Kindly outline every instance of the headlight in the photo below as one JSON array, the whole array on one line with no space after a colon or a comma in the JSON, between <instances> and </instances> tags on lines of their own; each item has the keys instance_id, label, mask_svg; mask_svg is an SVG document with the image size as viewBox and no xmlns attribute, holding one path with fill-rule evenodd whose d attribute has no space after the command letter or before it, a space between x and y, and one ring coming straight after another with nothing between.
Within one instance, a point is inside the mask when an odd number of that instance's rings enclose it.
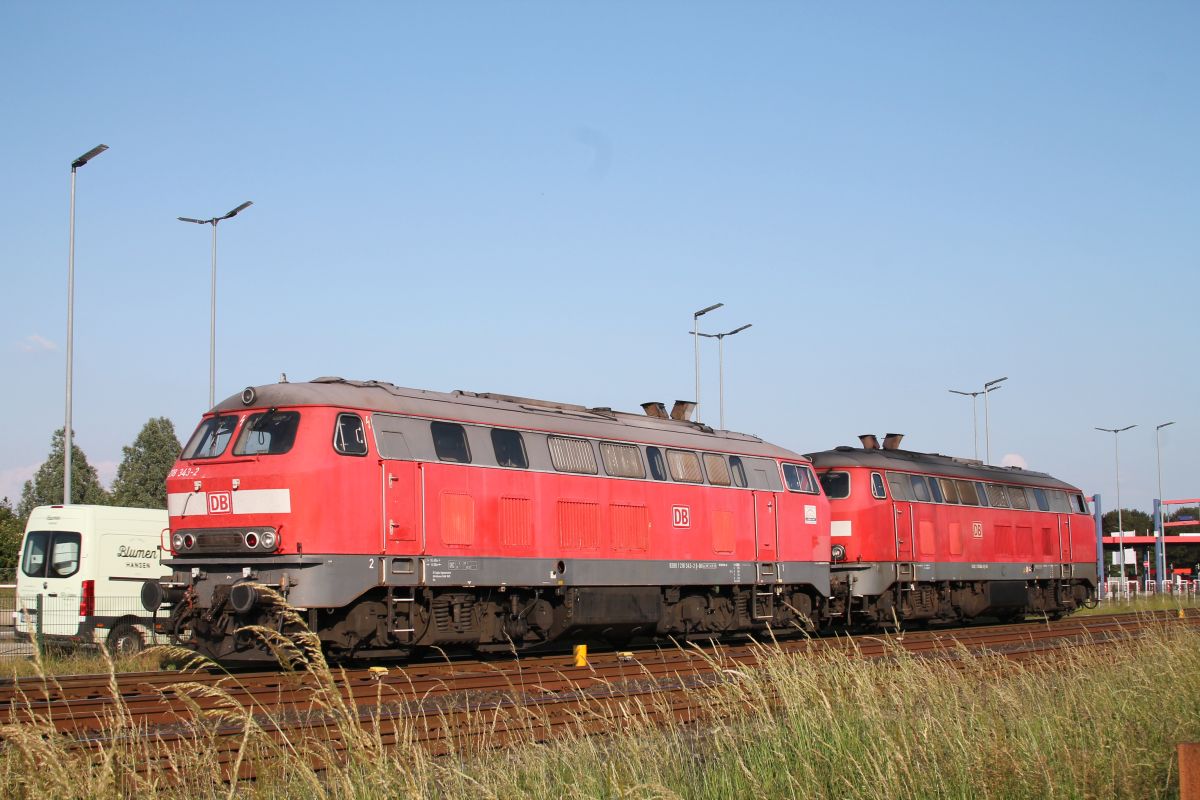
<instances>
[{"instance_id":1,"label":"headlight","mask_svg":"<svg viewBox=\"0 0 1200 800\"><path fill-rule=\"evenodd\" d=\"M838 562L845 560L846 556L846 551L845 546L838 544L832 546L831 551L831 557L833 561Z\"/></svg>"},{"instance_id":2,"label":"headlight","mask_svg":"<svg viewBox=\"0 0 1200 800\"><path fill-rule=\"evenodd\" d=\"M171 538L172 547L175 551L179 551L183 549L184 545L184 536L180 533L175 533Z\"/></svg>"},{"instance_id":3,"label":"headlight","mask_svg":"<svg viewBox=\"0 0 1200 800\"><path fill-rule=\"evenodd\" d=\"M260 537L260 547L265 550L270 551L275 550L278 543L278 536L273 530L265 530Z\"/></svg>"}]
</instances>

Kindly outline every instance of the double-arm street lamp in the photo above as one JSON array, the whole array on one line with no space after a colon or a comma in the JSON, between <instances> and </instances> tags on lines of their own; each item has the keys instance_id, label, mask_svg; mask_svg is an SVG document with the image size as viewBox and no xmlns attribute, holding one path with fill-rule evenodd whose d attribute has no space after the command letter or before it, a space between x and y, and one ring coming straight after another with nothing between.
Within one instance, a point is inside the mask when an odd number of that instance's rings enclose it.
<instances>
[{"instance_id":1,"label":"double-arm street lamp","mask_svg":"<svg viewBox=\"0 0 1200 800\"><path fill-rule=\"evenodd\" d=\"M225 214L220 216L204 220L192 218L178 217L180 221L198 224L210 224L212 228L212 255L211 278L210 307L210 358L208 408L212 408L215 404L215 320L216 298L217 236L217 226L219 222L231 218L252 205L252 201L247 201Z\"/></svg>"},{"instance_id":2,"label":"double-arm street lamp","mask_svg":"<svg viewBox=\"0 0 1200 800\"><path fill-rule=\"evenodd\" d=\"M984 394L983 390L971 392L950 389L950 393L971 397L972 401L973 440L974 450L974 458L978 461L977 419L976 399L979 395Z\"/></svg>"},{"instance_id":3,"label":"double-arm street lamp","mask_svg":"<svg viewBox=\"0 0 1200 800\"><path fill-rule=\"evenodd\" d=\"M991 391L995 391L1002 387L998 385L1009 378L1002 377L985 383L983 389L983 393L985 400L985 449L987 464L991 464L990 451L990 424L988 402L988 396Z\"/></svg>"},{"instance_id":4,"label":"double-arm street lamp","mask_svg":"<svg viewBox=\"0 0 1200 800\"><path fill-rule=\"evenodd\" d=\"M720 410L720 428L725 429L724 401L723 384L723 339L728 336L733 336L753 326L750 324L746 324L728 332L717 334L713 334L697 333L698 336L717 339L719 348L719 388Z\"/></svg>"},{"instance_id":5,"label":"double-arm street lamp","mask_svg":"<svg viewBox=\"0 0 1200 800\"><path fill-rule=\"evenodd\" d=\"M72 425L73 370L73 317L75 226L75 190L77 170L108 149L108 145L100 144L74 160L71 164L69 257L67 296L67 325L64 448L64 481L63 504L72 503L71 488L73 438Z\"/></svg>"},{"instance_id":6,"label":"double-arm street lamp","mask_svg":"<svg viewBox=\"0 0 1200 800\"><path fill-rule=\"evenodd\" d=\"M695 358L695 392L696 414L696 421L700 422L700 361L699 338L700 338L698 321L700 317L723 306L723 303L716 303L693 313L694 320Z\"/></svg>"},{"instance_id":7,"label":"double-arm street lamp","mask_svg":"<svg viewBox=\"0 0 1200 800\"><path fill-rule=\"evenodd\" d=\"M1115 459L1116 477L1116 502L1118 514L1118 535L1123 534L1123 525L1120 496L1119 445L1119 433L1129 430L1138 426L1136 424L1117 429L1113 429L1097 427L1095 429L1102 432L1108 432L1114 434ZM1121 556L1121 577L1125 578L1125 560L1124 556L1125 550L1123 543L1119 545Z\"/></svg>"}]
</instances>

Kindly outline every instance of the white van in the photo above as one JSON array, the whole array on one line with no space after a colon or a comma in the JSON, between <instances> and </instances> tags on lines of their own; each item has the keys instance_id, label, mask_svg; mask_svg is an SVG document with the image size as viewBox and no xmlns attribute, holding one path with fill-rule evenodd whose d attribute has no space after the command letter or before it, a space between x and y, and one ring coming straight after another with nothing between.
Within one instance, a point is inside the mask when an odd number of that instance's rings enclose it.
<instances>
[{"instance_id":1,"label":"white van","mask_svg":"<svg viewBox=\"0 0 1200 800\"><path fill-rule=\"evenodd\" d=\"M130 654L161 640L154 632L153 620L139 602L143 582L171 575L171 569L162 565L160 547L169 524L166 510L85 505L57 505L36 507L30 514L23 540L16 585L17 633L21 638L32 638L38 633L38 610L40 598L40 631L44 642L54 645L103 645L116 654Z\"/></svg>"}]
</instances>

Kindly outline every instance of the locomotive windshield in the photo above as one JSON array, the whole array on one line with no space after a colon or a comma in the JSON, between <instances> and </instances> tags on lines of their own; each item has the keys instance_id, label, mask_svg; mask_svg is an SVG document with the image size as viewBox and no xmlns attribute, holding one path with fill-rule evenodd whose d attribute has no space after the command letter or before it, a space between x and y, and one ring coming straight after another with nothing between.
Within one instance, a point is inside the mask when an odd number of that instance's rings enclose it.
<instances>
[{"instance_id":1,"label":"locomotive windshield","mask_svg":"<svg viewBox=\"0 0 1200 800\"><path fill-rule=\"evenodd\" d=\"M848 497L850 493L850 475L846 472L838 472L828 471L821 474L819 478L822 487L826 496L832 499L840 499Z\"/></svg>"},{"instance_id":2,"label":"locomotive windshield","mask_svg":"<svg viewBox=\"0 0 1200 800\"><path fill-rule=\"evenodd\" d=\"M273 410L254 414L249 417L234 447L233 455L266 455L283 454L290 450L294 442L299 422L300 413L293 411L281 412Z\"/></svg>"},{"instance_id":3,"label":"locomotive windshield","mask_svg":"<svg viewBox=\"0 0 1200 800\"><path fill-rule=\"evenodd\" d=\"M227 415L209 418L203 421L196 430L183 451L181 459L215 458L223 453L237 425L238 417L233 415Z\"/></svg>"}]
</instances>

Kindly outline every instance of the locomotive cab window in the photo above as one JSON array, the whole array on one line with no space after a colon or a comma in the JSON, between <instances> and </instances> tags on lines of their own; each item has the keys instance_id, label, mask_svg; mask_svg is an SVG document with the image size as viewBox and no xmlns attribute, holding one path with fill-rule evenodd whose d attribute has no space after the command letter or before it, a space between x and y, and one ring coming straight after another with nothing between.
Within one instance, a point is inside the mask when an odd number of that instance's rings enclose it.
<instances>
[{"instance_id":1,"label":"locomotive cab window","mask_svg":"<svg viewBox=\"0 0 1200 800\"><path fill-rule=\"evenodd\" d=\"M338 415L335 425L333 446L336 452L345 455L361 456L366 455L368 451L362 419L356 414L344 413Z\"/></svg>"},{"instance_id":2,"label":"locomotive cab window","mask_svg":"<svg viewBox=\"0 0 1200 800\"><path fill-rule=\"evenodd\" d=\"M843 499L849 497L851 489L851 479L848 472L832 471L826 471L819 476L820 483L826 496L831 499Z\"/></svg>"},{"instance_id":3,"label":"locomotive cab window","mask_svg":"<svg viewBox=\"0 0 1200 800\"><path fill-rule=\"evenodd\" d=\"M744 466L741 459L737 456L729 456L729 465L734 485L743 488L748 487L748 481Z\"/></svg>"},{"instance_id":4,"label":"locomotive cab window","mask_svg":"<svg viewBox=\"0 0 1200 800\"><path fill-rule=\"evenodd\" d=\"M1077 494L1072 496L1073 500L1074 510L1078 513L1085 514L1089 513L1086 501L1082 495Z\"/></svg>"},{"instance_id":5,"label":"locomotive cab window","mask_svg":"<svg viewBox=\"0 0 1200 800\"><path fill-rule=\"evenodd\" d=\"M806 466L786 463L782 467L786 486L790 491L811 494L819 494L818 483L811 469Z\"/></svg>"},{"instance_id":6,"label":"locomotive cab window","mask_svg":"<svg viewBox=\"0 0 1200 800\"><path fill-rule=\"evenodd\" d=\"M242 429L233 450L233 455L277 455L287 453L293 447L299 423L300 413L293 411L267 411L250 415Z\"/></svg>"},{"instance_id":7,"label":"locomotive cab window","mask_svg":"<svg viewBox=\"0 0 1200 800\"><path fill-rule=\"evenodd\" d=\"M606 473L612 477L645 478L645 468L642 461L639 448L635 445L621 444L610 442L600 442L600 450Z\"/></svg>"},{"instance_id":8,"label":"locomotive cab window","mask_svg":"<svg viewBox=\"0 0 1200 800\"><path fill-rule=\"evenodd\" d=\"M529 466L522 435L518 431L507 429L493 428L490 433L496 459L498 466L525 469Z\"/></svg>"},{"instance_id":9,"label":"locomotive cab window","mask_svg":"<svg viewBox=\"0 0 1200 800\"><path fill-rule=\"evenodd\" d=\"M204 458L215 458L223 453L238 423L238 417L233 415L221 415L204 420L198 427L184 449L181 458L185 460Z\"/></svg>"},{"instance_id":10,"label":"locomotive cab window","mask_svg":"<svg viewBox=\"0 0 1200 800\"><path fill-rule=\"evenodd\" d=\"M651 476L655 481L666 481L668 477L664 458L659 448L650 446L646 448L647 460L649 464Z\"/></svg>"},{"instance_id":11,"label":"locomotive cab window","mask_svg":"<svg viewBox=\"0 0 1200 800\"><path fill-rule=\"evenodd\" d=\"M435 452L438 458L442 461L457 463L471 463L470 453L464 428L460 424L434 421L430 423Z\"/></svg>"},{"instance_id":12,"label":"locomotive cab window","mask_svg":"<svg viewBox=\"0 0 1200 800\"><path fill-rule=\"evenodd\" d=\"M871 478L872 496L876 499L886 499L886 494L883 477L879 472L871 472Z\"/></svg>"}]
</instances>

